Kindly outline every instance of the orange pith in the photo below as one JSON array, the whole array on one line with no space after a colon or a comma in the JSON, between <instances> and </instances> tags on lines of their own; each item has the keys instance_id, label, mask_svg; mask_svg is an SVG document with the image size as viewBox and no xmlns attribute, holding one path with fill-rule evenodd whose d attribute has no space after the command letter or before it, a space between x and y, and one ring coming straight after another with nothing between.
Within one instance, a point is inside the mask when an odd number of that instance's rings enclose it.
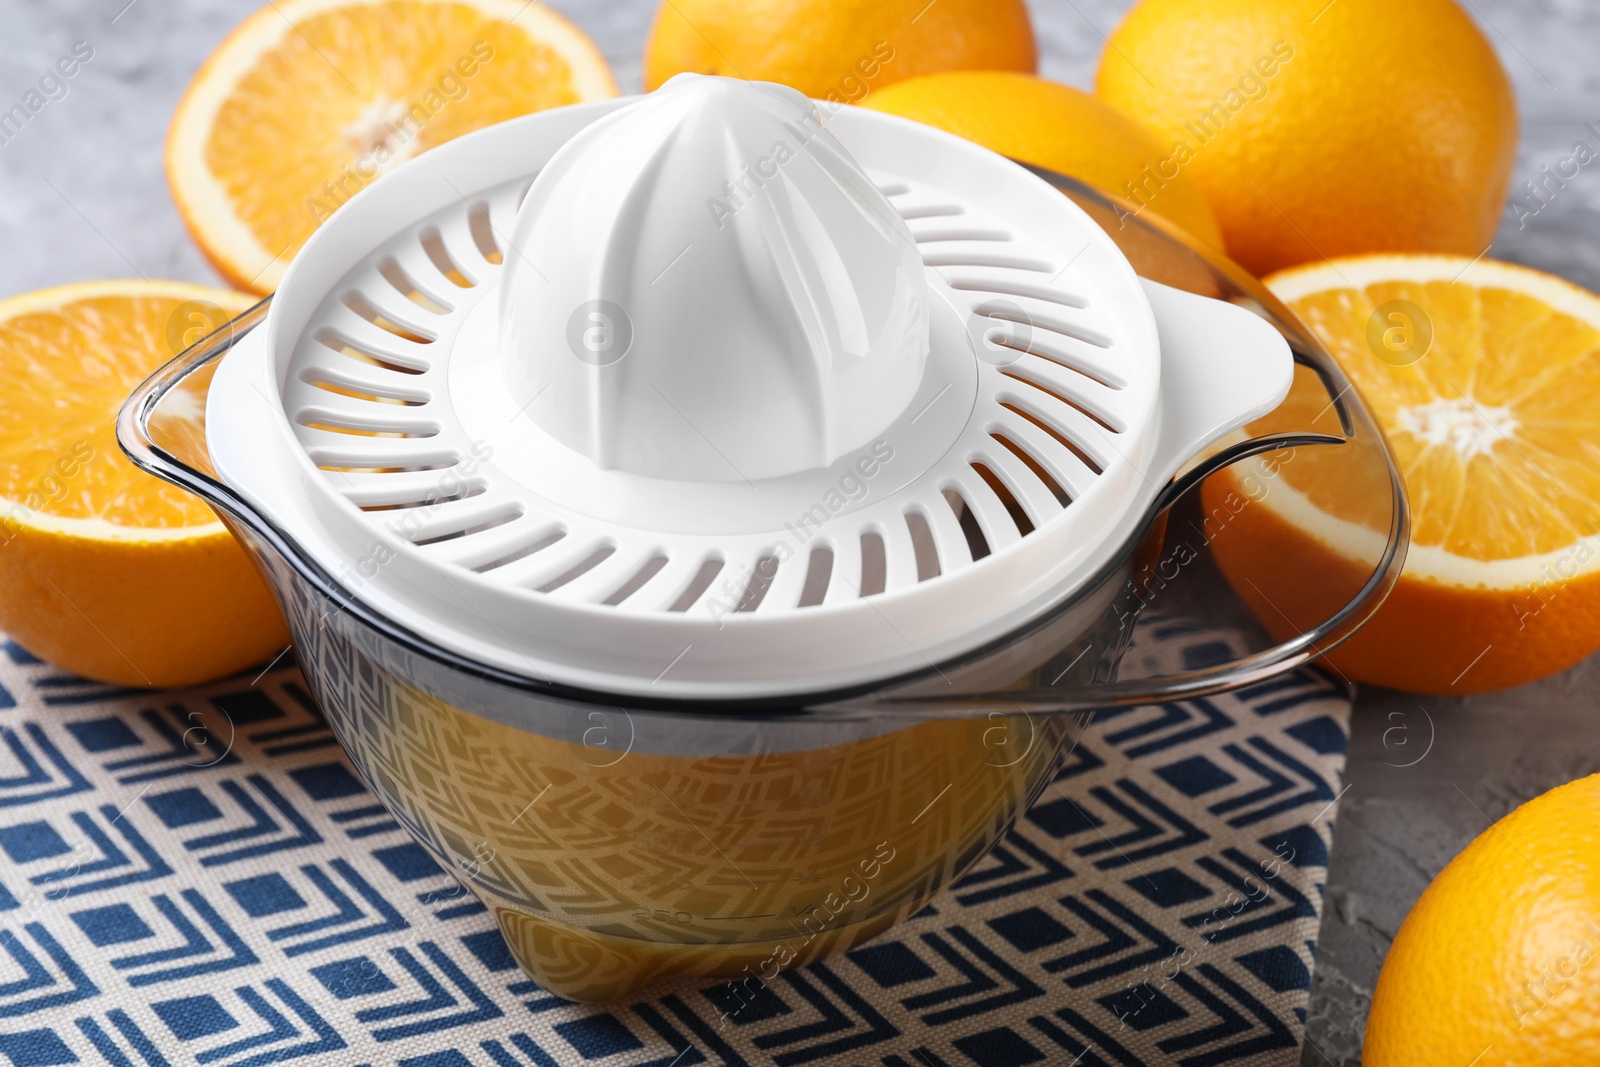
<instances>
[{"instance_id":1,"label":"orange pith","mask_svg":"<svg viewBox=\"0 0 1600 1067\"><path fill-rule=\"evenodd\" d=\"M1534 270L1462 257L1384 255L1333 260L1272 275L1267 284L1322 339L1366 400L1389 439L1412 509L1412 547L1399 587L1372 623L1329 659L1356 680L1427 692L1471 692L1517 684L1565 668L1600 647L1600 350L1600 298ZM1335 449L1301 449L1276 474L1284 493L1269 493L1216 542L1219 560L1270 629L1310 621L1315 594L1274 582L1261 554L1355 577L1358 542L1387 528L1390 508L1382 485L1356 483ZM1286 405L1261 425L1338 431L1326 396L1314 388L1297 388ZM1207 490L1213 500L1238 482L1224 477Z\"/></svg>"}]
</instances>

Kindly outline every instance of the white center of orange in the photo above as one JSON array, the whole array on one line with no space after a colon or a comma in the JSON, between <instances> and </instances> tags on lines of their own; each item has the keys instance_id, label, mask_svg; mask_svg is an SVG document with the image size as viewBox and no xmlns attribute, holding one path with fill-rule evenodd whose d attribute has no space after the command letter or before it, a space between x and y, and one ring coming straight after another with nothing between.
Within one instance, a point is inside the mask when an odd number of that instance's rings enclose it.
<instances>
[{"instance_id":1,"label":"white center of orange","mask_svg":"<svg viewBox=\"0 0 1600 1067\"><path fill-rule=\"evenodd\" d=\"M1510 439L1521 424L1509 407L1479 405L1464 397L1438 399L1428 403L1399 408L1397 414L1398 428L1431 446L1446 446L1454 449L1463 461L1491 451L1498 442Z\"/></svg>"},{"instance_id":2,"label":"white center of orange","mask_svg":"<svg viewBox=\"0 0 1600 1067\"><path fill-rule=\"evenodd\" d=\"M174 389L165 394L160 405L162 415L168 418L179 419L199 425L204 413L203 404L193 393L184 389Z\"/></svg>"},{"instance_id":3,"label":"white center of orange","mask_svg":"<svg viewBox=\"0 0 1600 1067\"><path fill-rule=\"evenodd\" d=\"M405 103L380 98L367 105L357 118L344 126L344 135L357 156L377 155L381 149L387 148L388 152L383 159L372 161L381 166L403 161L415 154L416 138L399 136L399 126L405 119L408 113Z\"/></svg>"}]
</instances>

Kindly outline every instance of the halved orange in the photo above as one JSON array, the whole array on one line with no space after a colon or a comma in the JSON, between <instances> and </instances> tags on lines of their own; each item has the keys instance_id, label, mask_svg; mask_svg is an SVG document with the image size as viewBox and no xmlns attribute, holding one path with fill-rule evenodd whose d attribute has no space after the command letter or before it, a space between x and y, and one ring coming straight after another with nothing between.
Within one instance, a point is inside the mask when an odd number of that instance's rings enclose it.
<instances>
[{"instance_id":1,"label":"halved orange","mask_svg":"<svg viewBox=\"0 0 1600 1067\"><path fill-rule=\"evenodd\" d=\"M523 0L278 0L263 7L230 34L197 73L176 110L167 136L166 167L171 192L192 235L216 268L235 286L271 293L296 251L324 219L373 180L422 151L470 131L540 109L617 95L617 86L606 59L583 32L540 3Z\"/></svg>"},{"instance_id":2,"label":"halved orange","mask_svg":"<svg viewBox=\"0 0 1600 1067\"><path fill-rule=\"evenodd\" d=\"M86 678L129 685L178 686L203 682L269 659L287 646L288 637L276 604L244 552L204 501L135 468L119 450L114 431L118 411L131 389L171 356L254 302L246 294L178 282L110 281L63 286L0 301L0 484L0 628L32 652ZM200 435L203 398L183 393L165 406L166 435L178 439Z\"/></svg>"},{"instance_id":3,"label":"halved orange","mask_svg":"<svg viewBox=\"0 0 1600 1067\"><path fill-rule=\"evenodd\" d=\"M1385 254L1334 259L1273 274L1265 282L1327 345L1383 426L1403 477L1412 510L1412 543L1399 585L1373 621L1327 659L1350 678L1412 691L1459 694L1516 685L1562 670L1600 648L1600 297L1525 266L1451 256ZM1339 448L1299 448L1288 462L1261 460L1211 481L1202 496L1209 511L1254 478L1258 502L1242 508L1213 541L1219 564L1268 629L1284 636L1333 607L1331 590L1353 591L1389 521L1387 489L1379 480L1356 477ZM1251 429L1313 428L1337 433L1336 415L1324 392L1303 379L1282 408Z\"/></svg>"}]
</instances>

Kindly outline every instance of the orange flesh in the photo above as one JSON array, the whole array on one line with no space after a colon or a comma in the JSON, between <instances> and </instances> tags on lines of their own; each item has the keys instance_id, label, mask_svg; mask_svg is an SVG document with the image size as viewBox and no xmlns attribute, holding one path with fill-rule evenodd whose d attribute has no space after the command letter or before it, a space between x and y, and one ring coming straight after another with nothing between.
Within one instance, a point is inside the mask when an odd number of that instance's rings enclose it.
<instances>
[{"instance_id":1,"label":"orange flesh","mask_svg":"<svg viewBox=\"0 0 1600 1067\"><path fill-rule=\"evenodd\" d=\"M237 214L265 249L288 258L318 225L320 207L330 211L396 163L467 132L537 110L580 101L567 60L514 25L488 16L470 5L394 1L337 9L304 19L270 48L238 83L217 114L206 149L206 165L223 184Z\"/></svg>"},{"instance_id":2,"label":"orange flesh","mask_svg":"<svg viewBox=\"0 0 1600 1067\"><path fill-rule=\"evenodd\" d=\"M1386 429L1411 500L1414 542L1475 560L1513 559L1555 551L1600 529L1600 329L1524 293L1457 282L1388 282L1357 288L1329 289L1290 302L1290 307L1328 344ZM1371 525L1387 525L1387 501L1351 493L1335 456L1308 451L1304 461L1285 468L1284 477L1327 513ZM1426 356L1405 367L1377 359L1368 343L1367 324L1376 307L1401 299L1425 309L1435 334ZM1306 394L1299 402L1308 406L1319 399Z\"/></svg>"},{"instance_id":3,"label":"orange flesh","mask_svg":"<svg viewBox=\"0 0 1600 1067\"><path fill-rule=\"evenodd\" d=\"M133 388L166 359L210 329L217 318L243 310L251 302L241 294L232 308L220 313L214 304L193 301L181 290L175 294L97 295L0 319L0 379L8 383L0 411L0 498L28 512L79 520L97 519L122 527L162 530L213 525L216 517L199 498L137 470L122 454L115 439L115 421L120 407ZM193 401L193 419L169 419L170 433L200 432L200 400Z\"/></svg>"}]
</instances>

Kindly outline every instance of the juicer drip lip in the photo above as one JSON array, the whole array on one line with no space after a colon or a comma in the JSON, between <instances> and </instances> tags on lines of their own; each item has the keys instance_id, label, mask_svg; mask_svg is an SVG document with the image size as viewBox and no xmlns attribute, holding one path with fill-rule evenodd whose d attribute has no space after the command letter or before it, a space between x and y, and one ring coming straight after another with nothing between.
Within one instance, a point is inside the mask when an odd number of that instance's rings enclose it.
<instances>
[{"instance_id":1,"label":"juicer drip lip","mask_svg":"<svg viewBox=\"0 0 1600 1067\"><path fill-rule=\"evenodd\" d=\"M1196 697L1258 680L1284 670L1281 661L1315 645L1318 637L1345 624L1371 603L1366 595L1380 584L1392 585L1399 568L1380 568L1357 597L1316 631L1248 659L1256 665L1243 676L1194 671L1198 682L1176 691L1156 691L1173 678L1098 685L1071 695L1029 693L1025 706L1006 693L971 693L897 703L894 697L869 705L850 703L953 670L1024 639L1042 629L1118 575L1158 517L1207 476L1240 459L1275 449L1344 441L1322 434L1285 435L1248 441L1222 451L1170 482L1106 567L1063 602L996 641L920 671L864 685L818 693L757 699L644 697L606 693L543 680L494 668L442 646L374 610L337 582L290 537L231 488L159 447L149 436L148 420L167 392L191 374L215 362L265 319L270 297L156 371L125 401L118 418L118 443L135 466L195 493L245 526L320 594L362 625L414 654L481 681L556 702L703 718L716 715L785 720L808 717L838 719L906 716L968 718L1005 704L1016 712L1072 712ZM1312 360L1297 356L1296 360L1327 374Z\"/></svg>"}]
</instances>

